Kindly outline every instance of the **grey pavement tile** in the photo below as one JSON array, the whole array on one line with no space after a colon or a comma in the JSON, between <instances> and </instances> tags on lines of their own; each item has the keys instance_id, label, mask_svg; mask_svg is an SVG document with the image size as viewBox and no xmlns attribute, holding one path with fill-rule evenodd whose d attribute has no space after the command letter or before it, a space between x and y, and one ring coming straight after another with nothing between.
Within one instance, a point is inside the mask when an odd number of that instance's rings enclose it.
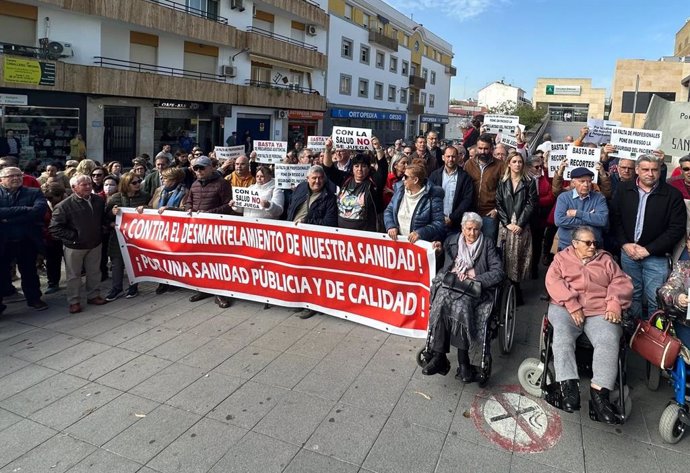
<instances>
[{"instance_id":1,"label":"grey pavement tile","mask_svg":"<svg viewBox=\"0 0 690 473\"><path fill-rule=\"evenodd\" d=\"M145 355L141 355L136 358L120 366L114 370L97 379L98 383L123 391L127 391L150 377L161 370L170 365L169 361Z\"/></svg>"},{"instance_id":2,"label":"grey pavement tile","mask_svg":"<svg viewBox=\"0 0 690 473\"><path fill-rule=\"evenodd\" d=\"M215 305L212 298L208 299L204 302L192 303L188 301L189 293L182 300L171 304L152 306L152 304L138 311L138 314L144 314L134 320L140 323L154 326L158 326L178 317L190 311L202 313L208 310L214 310Z\"/></svg>"},{"instance_id":3,"label":"grey pavement tile","mask_svg":"<svg viewBox=\"0 0 690 473\"><path fill-rule=\"evenodd\" d=\"M318 319L319 323L314 329L315 332L328 333L332 335L339 334L344 336L352 332L358 326L359 325L351 321L332 316L327 315ZM380 333L384 333L379 331L378 331Z\"/></svg>"},{"instance_id":4,"label":"grey pavement tile","mask_svg":"<svg viewBox=\"0 0 690 473\"><path fill-rule=\"evenodd\" d=\"M47 440L55 435L55 431L32 421L25 419L0 432L0 445L3 445L0 449L0 467L4 466Z\"/></svg>"},{"instance_id":5,"label":"grey pavement tile","mask_svg":"<svg viewBox=\"0 0 690 473\"><path fill-rule=\"evenodd\" d=\"M141 353L145 353L174 338L180 334L176 331L156 327L149 330L120 344L118 347Z\"/></svg>"},{"instance_id":6,"label":"grey pavement tile","mask_svg":"<svg viewBox=\"0 0 690 473\"><path fill-rule=\"evenodd\" d=\"M235 340L219 338L209 340L209 342L195 350L179 360L180 363L199 368L209 371L217 366L246 346L245 342L241 340Z\"/></svg>"},{"instance_id":7,"label":"grey pavement tile","mask_svg":"<svg viewBox=\"0 0 690 473\"><path fill-rule=\"evenodd\" d=\"M310 331L306 329L281 325L277 325L260 337L251 342L251 345L271 349L277 351L283 352L291 346L296 343Z\"/></svg>"},{"instance_id":8,"label":"grey pavement tile","mask_svg":"<svg viewBox=\"0 0 690 473\"><path fill-rule=\"evenodd\" d=\"M511 457L511 453L506 451L499 451L469 442L453 436L449 436L443 446L438 466L435 471L438 473L454 473L458 471L458 465L462 465L464 471L473 471L485 473L504 473L510 471Z\"/></svg>"},{"instance_id":9,"label":"grey pavement tile","mask_svg":"<svg viewBox=\"0 0 690 473\"><path fill-rule=\"evenodd\" d=\"M514 456L511 458L510 473L566 473L567 470L562 470L562 469L544 465L539 462L539 457L534 455L525 457Z\"/></svg>"},{"instance_id":10,"label":"grey pavement tile","mask_svg":"<svg viewBox=\"0 0 690 473\"><path fill-rule=\"evenodd\" d=\"M84 338L88 338L90 339L127 323L127 321L119 318L106 316L108 317L102 317L89 323L73 328L65 332Z\"/></svg>"},{"instance_id":11,"label":"grey pavement tile","mask_svg":"<svg viewBox=\"0 0 690 473\"><path fill-rule=\"evenodd\" d=\"M491 441L478 430L472 417L472 409L474 401L482 402L484 398L478 398L477 393L462 391L459 402L456 408L449 432L449 436L457 437L461 440L503 451L505 450L496 443Z\"/></svg>"},{"instance_id":12,"label":"grey pavement tile","mask_svg":"<svg viewBox=\"0 0 690 473\"><path fill-rule=\"evenodd\" d=\"M86 381L82 379L62 373L57 374L10 397L0 401L0 406L6 409L26 417L30 414L39 410L78 389L85 385Z\"/></svg>"},{"instance_id":13,"label":"grey pavement tile","mask_svg":"<svg viewBox=\"0 0 690 473\"><path fill-rule=\"evenodd\" d=\"M64 371L111 348L107 345L90 341L87 340L48 357L44 358L36 363L46 367L57 370Z\"/></svg>"},{"instance_id":14,"label":"grey pavement tile","mask_svg":"<svg viewBox=\"0 0 690 473\"><path fill-rule=\"evenodd\" d=\"M316 429L331 409L334 403L330 401L314 397L306 394L293 391L289 391L280 398L277 404L252 430L294 444L303 445Z\"/></svg>"},{"instance_id":15,"label":"grey pavement tile","mask_svg":"<svg viewBox=\"0 0 690 473\"><path fill-rule=\"evenodd\" d=\"M296 342L286 350L289 353L318 358L323 358L335 348L345 336L346 334L340 332L314 329Z\"/></svg>"},{"instance_id":16,"label":"grey pavement tile","mask_svg":"<svg viewBox=\"0 0 690 473\"><path fill-rule=\"evenodd\" d=\"M633 440L626 436L612 434L604 431L583 426L582 431L586 472L591 473L617 471L629 471L660 472L654 452L655 446ZM611 452L626 452L622 455L611 455Z\"/></svg>"},{"instance_id":17,"label":"grey pavement tile","mask_svg":"<svg viewBox=\"0 0 690 473\"><path fill-rule=\"evenodd\" d=\"M173 306L179 309L185 308L188 303L185 297L180 303L179 297L175 297L171 295L167 297L161 297L149 294L142 294L143 289L140 285L140 296L135 300L122 298L105 306L107 313L112 316L126 320L133 320L142 318L142 315L155 314L163 312L169 313L172 312L174 317L178 313L173 311ZM142 320L137 321L142 322Z\"/></svg>"},{"instance_id":18,"label":"grey pavement tile","mask_svg":"<svg viewBox=\"0 0 690 473\"><path fill-rule=\"evenodd\" d=\"M229 375L241 377L247 379L251 378L267 366L273 360L279 356L280 352L258 347L249 346L244 348L215 368L214 371Z\"/></svg>"},{"instance_id":19,"label":"grey pavement tile","mask_svg":"<svg viewBox=\"0 0 690 473\"><path fill-rule=\"evenodd\" d=\"M209 413L209 417L241 427L248 430L252 429L257 423L275 407L283 396L287 395L288 391L284 389L260 384L248 381Z\"/></svg>"},{"instance_id":20,"label":"grey pavement tile","mask_svg":"<svg viewBox=\"0 0 690 473\"><path fill-rule=\"evenodd\" d=\"M408 384L402 396L390 416L406 420L411 423L417 424L446 433L450 427L459 399L458 392L454 390L455 386L440 385L412 379ZM450 377L449 382L454 380Z\"/></svg>"},{"instance_id":21,"label":"grey pavement tile","mask_svg":"<svg viewBox=\"0 0 690 473\"><path fill-rule=\"evenodd\" d=\"M12 320L0 320L0 343L2 341L16 336L36 328L31 325L24 323L19 323Z\"/></svg>"},{"instance_id":22,"label":"grey pavement tile","mask_svg":"<svg viewBox=\"0 0 690 473\"><path fill-rule=\"evenodd\" d=\"M417 367L415 359L415 354L418 349L422 345L419 340L408 339L403 337L390 337L382 345L369 362L366 367L367 371L375 371L384 374L392 374L410 378Z\"/></svg>"},{"instance_id":23,"label":"grey pavement tile","mask_svg":"<svg viewBox=\"0 0 690 473\"><path fill-rule=\"evenodd\" d=\"M349 405L337 404L329 413L309 439L304 446L305 449L355 464L361 465L371 448L386 422L387 417L379 414L375 414Z\"/></svg>"},{"instance_id":24,"label":"grey pavement tile","mask_svg":"<svg viewBox=\"0 0 690 473\"><path fill-rule=\"evenodd\" d=\"M89 383L46 407L32 414L30 418L40 423L59 430L63 430L72 424L87 416L100 407L106 404L122 394L120 391L94 383Z\"/></svg>"},{"instance_id":25,"label":"grey pavement tile","mask_svg":"<svg viewBox=\"0 0 690 473\"><path fill-rule=\"evenodd\" d=\"M103 449L98 449L75 466L69 470L69 473L136 473L141 469L142 465L126 458Z\"/></svg>"},{"instance_id":26,"label":"grey pavement tile","mask_svg":"<svg viewBox=\"0 0 690 473\"><path fill-rule=\"evenodd\" d=\"M19 358L30 362L34 362L53 355L82 342L83 340L75 336L64 334L57 334L53 337L12 353L13 357Z\"/></svg>"},{"instance_id":27,"label":"grey pavement tile","mask_svg":"<svg viewBox=\"0 0 690 473\"><path fill-rule=\"evenodd\" d=\"M0 431L1 431L14 424L22 420L23 418L9 411L0 408Z\"/></svg>"},{"instance_id":28,"label":"grey pavement tile","mask_svg":"<svg viewBox=\"0 0 690 473\"><path fill-rule=\"evenodd\" d=\"M401 420L390 418L383 429L366 458L362 466L380 473L433 472L443 446L445 435L437 431L430 430ZM454 466L457 472L457 462Z\"/></svg>"},{"instance_id":29,"label":"grey pavement tile","mask_svg":"<svg viewBox=\"0 0 690 473\"><path fill-rule=\"evenodd\" d=\"M341 398L342 402L384 414L389 414L392 412L407 384L408 380L400 376L386 375L370 372L362 372L353 382Z\"/></svg>"},{"instance_id":30,"label":"grey pavement tile","mask_svg":"<svg viewBox=\"0 0 690 473\"><path fill-rule=\"evenodd\" d=\"M130 321L116 327L92 338L93 341L113 346L119 345L151 329L150 326L136 322Z\"/></svg>"},{"instance_id":31,"label":"grey pavement tile","mask_svg":"<svg viewBox=\"0 0 690 473\"><path fill-rule=\"evenodd\" d=\"M633 397L633 411L637 406L641 410L650 438L651 443L662 448L684 454L689 454L690 450L690 433L686 430L685 436L676 444L668 444L664 442L659 433L659 423L663 412L672 394L670 388L666 393L659 396L653 404L642 404L636 403ZM627 431L628 423L620 428L624 433Z\"/></svg>"},{"instance_id":32,"label":"grey pavement tile","mask_svg":"<svg viewBox=\"0 0 690 473\"><path fill-rule=\"evenodd\" d=\"M0 470L0 473L20 472L41 472L62 473L68 470L97 449L94 446L65 435L58 434L25 454Z\"/></svg>"},{"instance_id":33,"label":"grey pavement tile","mask_svg":"<svg viewBox=\"0 0 690 473\"><path fill-rule=\"evenodd\" d=\"M149 351L147 354L172 361L177 361L193 351L209 342L212 338L195 335L190 333L183 333Z\"/></svg>"},{"instance_id":34,"label":"grey pavement tile","mask_svg":"<svg viewBox=\"0 0 690 473\"><path fill-rule=\"evenodd\" d=\"M224 312L204 321L189 331L195 334L214 338L222 335L246 319L243 317L231 317Z\"/></svg>"},{"instance_id":35,"label":"grey pavement tile","mask_svg":"<svg viewBox=\"0 0 690 473\"><path fill-rule=\"evenodd\" d=\"M86 379L90 380L94 380L127 363L141 354L115 347L100 353L66 370L66 373Z\"/></svg>"},{"instance_id":36,"label":"grey pavement tile","mask_svg":"<svg viewBox=\"0 0 690 473\"><path fill-rule=\"evenodd\" d=\"M241 378L227 376L216 372L212 372L203 376L182 390L167 401L168 404L202 415L206 414L234 392L245 382Z\"/></svg>"},{"instance_id":37,"label":"grey pavement tile","mask_svg":"<svg viewBox=\"0 0 690 473\"><path fill-rule=\"evenodd\" d=\"M106 449L131 459L140 463L145 464L152 458L164 449L190 427L201 418L195 414L164 405L157 408L116 436L104 445Z\"/></svg>"},{"instance_id":38,"label":"grey pavement tile","mask_svg":"<svg viewBox=\"0 0 690 473\"><path fill-rule=\"evenodd\" d=\"M205 473L235 444L245 435L248 431L211 419L203 418L173 442L146 465L163 473Z\"/></svg>"},{"instance_id":39,"label":"grey pavement tile","mask_svg":"<svg viewBox=\"0 0 690 473\"><path fill-rule=\"evenodd\" d=\"M61 332L62 333L70 333L74 330L77 330L81 327L106 318L101 312L104 308L99 307L92 310L87 310L81 313L76 314L72 314L68 317L57 320L44 326L43 328ZM89 308L95 307L97 306L89 306Z\"/></svg>"},{"instance_id":40,"label":"grey pavement tile","mask_svg":"<svg viewBox=\"0 0 690 473\"><path fill-rule=\"evenodd\" d=\"M270 385L288 388L292 388L298 384L314 367L318 363L317 359L294 354L284 353L275 359L252 379L253 381Z\"/></svg>"},{"instance_id":41,"label":"grey pavement tile","mask_svg":"<svg viewBox=\"0 0 690 473\"><path fill-rule=\"evenodd\" d=\"M173 363L128 391L131 393L137 395L163 403L178 393L183 389L198 379L205 373L200 369L188 366L177 363Z\"/></svg>"},{"instance_id":42,"label":"grey pavement tile","mask_svg":"<svg viewBox=\"0 0 690 473\"><path fill-rule=\"evenodd\" d=\"M29 362L12 357L12 356L7 355L5 356L0 356L0 378L1 378L30 364Z\"/></svg>"},{"instance_id":43,"label":"grey pavement tile","mask_svg":"<svg viewBox=\"0 0 690 473\"><path fill-rule=\"evenodd\" d=\"M367 339L353 335L352 332L345 337L338 344L326 357L326 359L333 360L348 360L349 363L360 363L363 367L373 357L388 336L384 334L374 336Z\"/></svg>"},{"instance_id":44,"label":"grey pavement tile","mask_svg":"<svg viewBox=\"0 0 690 473\"><path fill-rule=\"evenodd\" d=\"M299 450L299 447L288 443L253 432L249 432L221 458L215 466L211 469L209 473L244 473L248 472L275 473L281 473Z\"/></svg>"},{"instance_id":45,"label":"grey pavement tile","mask_svg":"<svg viewBox=\"0 0 690 473\"><path fill-rule=\"evenodd\" d=\"M360 373L363 365L335 360L323 359L320 363L304 377L293 389L299 391L311 394L325 399L336 400L340 399Z\"/></svg>"},{"instance_id":46,"label":"grey pavement tile","mask_svg":"<svg viewBox=\"0 0 690 473\"><path fill-rule=\"evenodd\" d=\"M249 317L243 322L222 335L220 336L224 338L228 337L244 339L249 342L254 341L270 331L270 330L280 323L280 319L275 317L271 317L270 311L264 311L267 313L256 313Z\"/></svg>"},{"instance_id":47,"label":"grey pavement tile","mask_svg":"<svg viewBox=\"0 0 690 473\"><path fill-rule=\"evenodd\" d=\"M3 340L0 344L0 355L8 355L21 350L34 346L39 343L55 336L57 332L53 330L41 328L32 328L32 330L18 334L13 337Z\"/></svg>"},{"instance_id":48,"label":"grey pavement tile","mask_svg":"<svg viewBox=\"0 0 690 473\"><path fill-rule=\"evenodd\" d=\"M311 452L303 449L294 457L288 466L284 471L286 473L320 473L324 472L335 473L358 473L359 467L355 465L337 460L337 459Z\"/></svg>"},{"instance_id":49,"label":"grey pavement tile","mask_svg":"<svg viewBox=\"0 0 690 473\"><path fill-rule=\"evenodd\" d=\"M283 308L283 310L287 310L288 317L284 318L279 324L283 326L289 326L304 329L311 330L320 325L323 319L330 316L317 312L316 315L308 319L300 319L297 314L303 309L298 310L295 308Z\"/></svg>"},{"instance_id":50,"label":"grey pavement tile","mask_svg":"<svg viewBox=\"0 0 690 473\"><path fill-rule=\"evenodd\" d=\"M161 405L159 403L137 396L125 393L91 413L66 429L67 433L97 446L101 446L130 426L141 419L140 415L145 415Z\"/></svg>"},{"instance_id":51,"label":"grey pavement tile","mask_svg":"<svg viewBox=\"0 0 690 473\"><path fill-rule=\"evenodd\" d=\"M190 330L204 322L212 318L220 313L224 310L219 307L215 304L210 304L206 303L203 310L193 309L181 313L176 317L168 320L161 325L161 327L185 332Z\"/></svg>"},{"instance_id":52,"label":"grey pavement tile","mask_svg":"<svg viewBox=\"0 0 690 473\"><path fill-rule=\"evenodd\" d=\"M58 373L57 371L36 365L28 365L0 378L0 400L5 399L18 393Z\"/></svg>"},{"instance_id":53,"label":"grey pavement tile","mask_svg":"<svg viewBox=\"0 0 690 473\"><path fill-rule=\"evenodd\" d=\"M690 461L690 453L687 449L684 454L683 454L663 448L658 447L654 447L654 449L659 466L660 471L663 472L684 471L688 469L688 465ZM686 447L687 445L687 439L686 441Z\"/></svg>"}]
</instances>

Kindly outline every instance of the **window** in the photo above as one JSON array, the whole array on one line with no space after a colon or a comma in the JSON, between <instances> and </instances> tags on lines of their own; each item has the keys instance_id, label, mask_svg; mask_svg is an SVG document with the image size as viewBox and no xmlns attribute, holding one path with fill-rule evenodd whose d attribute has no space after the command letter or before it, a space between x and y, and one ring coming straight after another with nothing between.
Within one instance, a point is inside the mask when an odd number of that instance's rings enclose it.
<instances>
[{"instance_id":1,"label":"window","mask_svg":"<svg viewBox=\"0 0 690 473\"><path fill-rule=\"evenodd\" d=\"M407 76L408 75L409 65L408 61L403 60L402 62L401 73L403 76Z\"/></svg>"},{"instance_id":2,"label":"window","mask_svg":"<svg viewBox=\"0 0 690 473\"><path fill-rule=\"evenodd\" d=\"M344 74L340 74L340 94L343 95L351 95L352 77L349 75Z\"/></svg>"},{"instance_id":3,"label":"window","mask_svg":"<svg viewBox=\"0 0 690 473\"><path fill-rule=\"evenodd\" d=\"M430 82L433 86L436 82L436 75L435 71L431 71L430 76Z\"/></svg>"},{"instance_id":4,"label":"window","mask_svg":"<svg viewBox=\"0 0 690 473\"><path fill-rule=\"evenodd\" d=\"M365 79L359 79L358 96L361 97L366 98L368 97L368 93L369 81Z\"/></svg>"},{"instance_id":5,"label":"window","mask_svg":"<svg viewBox=\"0 0 690 473\"><path fill-rule=\"evenodd\" d=\"M389 85L388 90L388 100L392 102L395 101L396 90L396 86L392 85Z\"/></svg>"},{"instance_id":6,"label":"window","mask_svg":"<svg viewBox=\"0 0 690 473\"><path fill-rule=\"evenodd\" d=\"M396 28L392 28L391 31L391 37L398 41L399 30Z\"/></svg>"},{"instance_id":7,"label":"window","mask_svg":"<svg viewBox=\"0 0 690 473\"><path fill-rule=\"evenodd\" d=\"M404 34L403 37L403 44L405 47L409 47L409 42L410 36L406 34Z\"/></svg>"},{"instance_id":8,"label":"window","mask_svg":"<svg viewBox=\"0 0 690 473\"><path fill-rule=\"evenodd\" d=\"M646 113L652 97L654 95L669 101L675 102L676 94L671 92L638 92L636 108L635 113ZM621 111L623 113L633 113L633 108L635 92L627 92L623 91Z\"/></svg>"},{"instance_id":9,"label":"window","mask_svg":"<svg viewBox=\"0 0 690 473\"><path fill-rule=\"evenodd\" d=\"M251 80L262 83L271 83L272 69L270 66L260 63L252 63L251 68Z\"/></svg>"},{"instance_id":10,"label":"window","mask_svg":"<svg viewBox=\"0 0 690 473\"><path fill-rule=\"evenodd\" d=\"M428 76L428 69L424 68L422 70L422 76L424 80L427 80Z\"/></svg>"},{"instance_id":11,"label":"window","mask_svg":"<svg viewBox=\"0 0 690 473\"><path fill-rule=\"evenodd\" d=\"M370 49L368 46L362 45L360 47L360 62L365 64L369 64L370 62Z\"/></svg>"},{"instance_id":12,"label":"window","mask_svg":"<svg viewBox=\"0 0 690 473\"><path fill-rule=\"evenodd\" d=\"M343 58L352 59L353 57L353 41L349 39L345 38L342 38L341 51L341 55Z\"/></svg>"},{"instance_id":13,"label":"window","mask_svg":"<svg viewBox=\"0 0 690 473\"><path fill-rule=\"evenodd\" d=\"M390 59L390 64L389 68L391 72L397 73L397 65L398 61L397 57L391 56Z\"/></svg>"},{"instance_id":14,"label":"window","mask_svg":"<svg viewBox=\"0 0 690 473\"><path fill-rule=\"evenodd\" d=\"M382 52L377 50L376 53L376 67L382 69L384 69L385 59L385 54Z\"/></svg>"},{"instance_id":15,"label":"window","mask_svg":"<svg viewBox=\"0 0 690 473\"><path fill-rule=\"evenodd\" d=\"M425 92L421 92L420 95L420 99L419 103L422 105L426 105L426 98L427 96Z\"/></svg>"},{"instance_id":16,"label":"window","mask_svg":"<svg viewBox=\"0 0 690 473\"><path fill-rule=\"evenodd\" d=\"M383 99L383 84L379 82L375 82L374 95L374 99L381 100Z\"/></svg>"},{"instance_id":17,"label":"window","mask_svg":"<svg viewBox=\"0 0 690 473\"><path fill-rule=\"evenodd\" d=\"M369 28L370 22L370 17L368 14L364 13L362 15L362 26L366 27L364 28Z\"/></svg>"},{"instance_id":18,"label":"window","mask_svg":"<svg viewBox=\"0 0 690 473\"><path fill-rule=\"evenodd\" d=\"M412 76L416 76L417 74L417 66L413 63L410 70L410 75Z\"/></svg>"},{"instance_id":19,"label":"window","mask_svg":"<svg viewBox=\"0 0 690 473\"><path fill-rule=\"evenodd\" d=\"M401 88L400 93L400 103L404 103L403 104L407 103L407 93L408 93L407 89Z\"/></svg>"},{"instance_id":20,"label":"window","mask_svg":"<svg viewBox=\"0 0 690 473\"><path fill-rule=\"evenodd\" d=\"M429 97L429 108L434 108L435 106L435 98L434 94L430 94Z\"/></svg>"},{"instance_id":21,"label":"window","mask_svg":"<svg viewBox=\"0 0 690 473\"><path fill-rule=\"evenodd\" d=\"M352 6L348 4L345 4L345 8L344 15L345 18L351 20L352 18Z\"/></svg>"}]
</instances>

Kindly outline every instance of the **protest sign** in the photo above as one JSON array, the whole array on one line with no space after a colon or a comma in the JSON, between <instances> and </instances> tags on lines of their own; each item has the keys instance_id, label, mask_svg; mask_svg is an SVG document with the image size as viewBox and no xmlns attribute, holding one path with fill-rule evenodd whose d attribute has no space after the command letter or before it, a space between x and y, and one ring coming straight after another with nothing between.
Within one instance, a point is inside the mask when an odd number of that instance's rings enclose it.
<instances>
[{"instance_id":1,"label":"protest sign","mask_svg":"<svg viewBox=\"0 0 690 473\"><path fill-rule=\"evenodd\" d=\"M290 189L296 186L300 183L306 180L308 171L311 165L307 164L281 164L275 164L275 171L276 187L280 189Z\"/></svg>"},{"instance_id":2,"label":"protest sign","mask_svg":"<svg viewBox=\"0 0 690 473\"><path fill-rule=\"evenodd\" d=\"M547 167L547 173L548 177L554 177L556 174L561 162L567 158L567 153L569 148L572 147L572 143L561 142L559 143L551 143L551 150L549 151Z\"/></svg>"},{"instance_id":3,"label":"protest sign","mask_svg":"<svg viewBox=\"0 0 690 473\"><path fill-rule=\"evenodd\" d=\"M519 124L519 116L503 115L485 115L483 125L485 132L494 134L503 133L514 135L515 129Z\"/></svg>"},{"instance_id":4,"label":"protest sign","mask_svg":"<svg viewBox=\"0 0 690 473\"><path fill-rule=\"evenodd\" d=\"M258 190L246 188L236 187L232 187L232 198L234 201L234 207L243 208L257 209L261 209L262 207L260 203L260 195Z\"/></svg>"},{"instance_id":5,"label":"protest sign","mask_svg":"<svg viewBox=\"0 0 690 473\"><path fill-rule=\"evenodd\" d=\"M210 293L283 306L308 308L400 335L425 338L429 315L431 278L435 273L435 255L429 242L412 243L391 240L387 235L278 221L212 214L196 214L166 213L160 216L156 210L146 210L140 215L133 209L124 209L118 214L116 231L130 282L149 281L179 286Z\"/></svg>"},{"instance_id":6,"label":"protest sign","mask_svg":"<svg viewBox=\"0 0 690 473\"><path fill-rule=\"evenodd\" d=\"M608 156L613 156L631 158L635 158L642 154L651 154L656 150L660 148L663 135L661 131L653 130L637 129L621 127L613 127L611 130L611 143L616 149L616 153Z\"/></svg>"},{"instance_id":7,"label":"protest sign","mask_svg":"<svg viewBox=\"0 0 690 473\"><path fill-rule=\"evenodd\" d=\"M244 145L238 145L240 146L222 147L216 146L214 149L215 156L219 161L223 161L232 158L237 158L245 155L245 149Z\"/></svg>"},{"instance_id":8,"label":"protest sign","mask_svg":"<svg viewBox=\"0 0 690 473\"><path fill-rule=\"evenodd\" d=\"M690 102L671 102L653 94L646 116L644 128L651 130L660 130L663 134L660 147L668 156L681 157L690 153Z\"/></svg>"},{"instance_id":9,"label":"protest sign","mask_svg":"<svg viewBox=\"0 0 690 473\"><path fill-rule=\"evenodd\" d=\"M599 148L580 147L570 146L567 151L567 156L566 156L568 163L564 172L563 180L571 180L570 174L574 169L582 167L589 169L594 174L593 178L593 182L598 183L598 172L596 168L600 160L601 152Z\"/></svg>"},{"instance_id":10,"label":"protest sign","mask_svg":"<svg viewBox=\"0 0 690 473\"><path fill-rule=\"evenodd\" d=\"M371 129L356 128L348 127L343 127L335 126L332 131L333 143L335 149L366 150L373 150L373 146L371 142L372 134Z\"/></svg>"},{"instance_id":11,"label":"protest sign","mask_svg":"<svg viewBox=\"0 0 690 473\"><path fill-rule=\"evenodd\" d=\"M287 153L287 148L288 144L287 141L264 141L254 140L254 150L257 154L256 159L258 163L273 164L282 162Z\"/></svg>"},{"instance_id":12,"label":"protest sign","mask_svg":"<svg viewBox=\"0 0 690 473\"><path fill-rule=\"evenodd\" d=\"M598 145L611 142L611 128L620 126L622 122L618 121L605 120L597 119L587 119L587 126L590 130L583 141L587 143L594 143Z\"/></svg>"},{"instance_id":13,"label":"protest sign","mask_svg":"<svg viewBox=\"0 0 690 473\"><path fill-rule=\"evenodd\" d=\"M326 136L307 136L307 148L315 152L321 152L325 151L325 146L326 140L330 137Z\"/></svg>"}]
</instances>

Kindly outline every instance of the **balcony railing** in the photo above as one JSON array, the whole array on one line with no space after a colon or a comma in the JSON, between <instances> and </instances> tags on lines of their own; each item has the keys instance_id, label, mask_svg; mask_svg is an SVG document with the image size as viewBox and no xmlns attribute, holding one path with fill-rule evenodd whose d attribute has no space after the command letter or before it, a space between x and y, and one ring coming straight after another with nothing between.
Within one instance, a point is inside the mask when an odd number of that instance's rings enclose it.
<instances>
[{"instance_id":1,"label":"balcony railing","mask_svg":"<svg viewBox=\"0 0 690 473\"><path fill-rule=\"evenodd\" d=\"M454 77L457 75L457 68L451 65L447 65L446 67L445 65L445 72L451 76Z\"/></svg>"},{"instance_id":2,"label":"balcony railing","mask_svg":"<svg viewBox=\"0 0 690 473\"><path fill-rule=\"evenodd\" d=\"M398 43L397 39L390 37L379 31L370 28L369 33L369 42L378 44L385 47L390 50L397 52L398 50Z\"/></svg>"},{"instance_id":3,"label":"balcony railing","mask_svg":"<svg viewBox=\"0 0 690 473\"><path fill-rule=\"evenodd\" d=\"M424 113L424 105L422 104L415 103L411 103L409 104L408 105L408 112L412 115L420 115Z\"/></svg>"},{"instance_id":4,"label":"balcony railing","mask_svg":"<svg viewBox=\"0 0 690 473\"><path fill-rule=\"evenodd\" d=\"M53 53L46 48L41 48L32 46L28 46L10 43L0 43L0 53L10 55L51 60L56 60L63 56Z\"/></svg>"},{"instance_id":5,"label":"balcony railing","mask_svg":"<svg viewBox=\"0 0 690 473\"><path fill-rule=\"evenodd\" d=\"M260 81L251 79L245 80L245 85L262 88L270 89L274 89L280 91L285 91L289 92L292 91L304 94L308 94L321 95L316 89L307 88L299 86L295 84L276 84L269 82Z\"/></svg>"},{"instance_id":6,"label":"balcony railing","mask_svg":"<svg viewBox=\"0 0 690 473\"><path fill-rule=\"evenodd\" d=\"M228 24L228 19L219 15L175 2L171 0L146 0L146 1L168 8L202 18L224 24Z\"/></svg>"},{"instance_id":7,"label":"balcony railing","mask_svg":"<svg viewBox=\"0 0 690 473\"><path fill-rule=\"evenodd\" d=\"M136 72L147 72L170 76L218 82L226 82L226 76L204 72L181 69L164 66L141 63L105 57L96 56L95 58L95 64L102 67L118 69L124 69Z\"/></svg>"},{"instance_id":8,"label":"balcony railing","mask_svg":"<svg viewBox=\"0 0 690 473\"><path fill-rule=\"evenodd\" d=\"M275 39L279 41L287 43L312 51L317 51L318 49L316 46L305 43L301 41L295 40L289 37L278 34L259 28L252 26L247 27L247 32L256 34L267 37Z\"/></svg>"},{"instance_id":9,"label":"balcony railing","mask_svg":"<svg viewBox=\"0 0 690 473\"><path fill-rule=\"evenodd\" d=\"M424 89L426 85L426 81L423 77L414 75L410 75L409 78L409 85L412 87L420 89Z\"/></svg>"}]
</instances>

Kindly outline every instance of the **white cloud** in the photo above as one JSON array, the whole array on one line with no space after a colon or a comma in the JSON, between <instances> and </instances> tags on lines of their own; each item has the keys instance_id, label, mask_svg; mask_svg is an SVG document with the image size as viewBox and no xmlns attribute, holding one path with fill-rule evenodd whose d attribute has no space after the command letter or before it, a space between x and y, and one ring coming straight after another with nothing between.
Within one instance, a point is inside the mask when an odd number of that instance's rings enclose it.
<instances>
[{"instance_id":1,"label":"white cloud","mask_svg":"<svg viewBox=\"0 0 690 473\"><path fill-rule=\"evenodd\" d=\"M503 0L384 0L389 4L405 15L409 16L409 14L423 11L432 12L445 16L451 16L460 20L464 20L472 18L479 15L494 5L501 2Z\"/></svg>"}]
</instances>

